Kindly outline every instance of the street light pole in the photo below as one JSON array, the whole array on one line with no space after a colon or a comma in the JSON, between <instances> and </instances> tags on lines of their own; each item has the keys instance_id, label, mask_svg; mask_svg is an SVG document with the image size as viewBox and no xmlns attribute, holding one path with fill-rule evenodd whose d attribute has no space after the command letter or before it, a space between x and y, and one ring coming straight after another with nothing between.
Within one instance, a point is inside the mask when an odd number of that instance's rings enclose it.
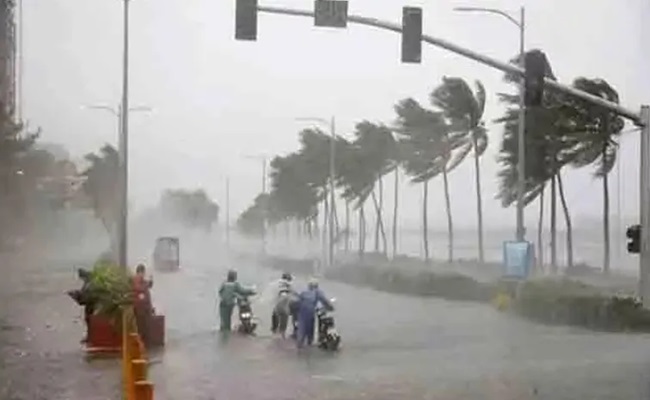
<instances>
[{"instance_id":1,"label":"street light pole","mask_svg":"<svg viewBox=\"0 0 650 400\"><path fill-rule=\"evenodd\" d=\"M121 187L124 175L122 175L122 163L123 137L123 125L125 116L132 112L149 112L153 110L149 107L145 106L130 107L126 113L122 112L123 109L121 104L116 108L104 105L93 105L83 106L83 108L95 110L100 110L108 112L115 116L118 121L118 145L119 149L118 153L120 158L119 163L119 182ZM122 245L122 227L126 225L121 224L122 219L118 220L118 229L115 233L117 237L113 236L111 239L111 250L114 250L113 246L117 243L118 258L121 266L127 265L121 263ZM122 196L122 190L120 190L120 197L119 201L120 211L120 218L122 215L122 203L124 200Z\"/></svg>"},{"instance_id":2,"label":"street light pole","mask_svg":"<svg viewBox=\"0 0 650 400\"><path fill-rule=\"evenodd\" d=\"M120 215L118 223L118 259L119 265L126 269L128 264L128 135L129 85L129 0L123 0L124 19L123 48L123 66L122 99L120 110L125 112L120 112L121 126L119 138L120 184Z\"/></svg>"},{"instance_id":3,"label":"street light pole","mask_svg":"<svg viewBox=\"0 0 650 400\"><path fill-rule=\"evenodd\" d=\"M262 161L262 194L265 195L267 190L267 159L268 159L267 155L259 155L255 156L244 156L248 159L254 159ZM266 213L266 208L264 209L265 215L263 216L262 227L262 254L265 255L266 253L266 234L267 228L266 221L268 217Z\"/></svg>"},{"instance_id":4,"label":"street light pole","mask_svg":"<svg viewBox=\"0 0 650 400\"><path fill-rule=\"evenodd\" d=\"M330 188L329 232L329 249L328 260L331 267L334 263L334 244L335 238L334 231L335 187L334 188L335 182L335 137L336 133L335 118L333 115L330 122L330 158L329 162Z\"/></svg>"},{"instance_id":5,"label":"street light pole","mask_svg":"<svg viewBox=\"0 0 650 400\"><path fill-rule=\"evenodd\" d=\"M526 125L525 117L526 113L525 102L525 94L524 77L520 77L519 92L519 113L518 136L518 160L517 169L518 173L517 192L516 239L521 242L525 240L526 233L524 221L524 210L525 174L525 137ZM522 68L525 68L525 10L523 6L520 9L520 19L519 26L520 32L519 63Z\"/></svg>"},{"instance_id":6,"label":"street light pole","mask_svg":"<svg viewBox=\"0 0 650 400\"><path fill-rule=\"evenodd\" d=\"M226 208L226 218L225 225L226 243L228 250L230 247L230 180L228 176L226 179L226 186L225 190L226 194L226 200L225 204Z\"/></svg>"},{"instance_id":7,"label":"street light pole","mask_svg":"<svg viewBox=\"0 0 650 400\"><path fill-rule=\"evenodd\" d=\"M525 160L526 156L525 149L526 116L524 79L522 75L519 79L519 104L518 127L517 141L518 145L517 180L516 222L516 237L517 241L524 241L526 233L524 222L524 215L525 173ZM454 8L455 11L491 13L503 16L519 28L519 64L522 69L526 68L524 64L525 52L525 10L523 6L520 9L519 21L509 14L498 9L477 7L460 7Z\"/></svg>"}]
</instances>

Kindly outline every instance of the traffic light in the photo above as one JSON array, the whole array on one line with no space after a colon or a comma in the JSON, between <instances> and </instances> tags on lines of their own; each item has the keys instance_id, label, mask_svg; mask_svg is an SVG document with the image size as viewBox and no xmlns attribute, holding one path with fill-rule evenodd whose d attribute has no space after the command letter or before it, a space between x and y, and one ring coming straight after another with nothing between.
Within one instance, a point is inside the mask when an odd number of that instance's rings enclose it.
<instances>
[{"instance_id":1,"label":"traffic light","mask_svg":"<svg viewBox=\"0 0 650 400\"><path fill-rule=\"evenodd\" d=\"M235 33L236 40L255 41L257 36L257 12L258 0L236 0L236 10Z\"/></svg>"},{"instance_id":2,"label":"traffic light","mask_svg":"<svg viewBox=\"0 0 650 400\"><path fill-rule=\"evenodd\" d=\"M542 104L544 89L544 80L546 69L546 57L542 51L538 50L533 50L525 53L524 64L525 69L524 80L524 90L525 106L539 106Z\"/></svg>"},{"instance_id":3,"label":"traffic light","mask_svg":"<svg viewBox=\"0 0 650 400\"><path fill-rule=\"evenodd\" d=\"M421 63L422 43L422 9L419 7L403 7L402 28L401 62L405 63Z\"/></svg>"},{"instance_id":4,"label":"traffic light","mask_svg":"<svg viewBox=\"0 0 650 400\"><path fill-rule=\"evenodd\" d=\"M315 0L314 13L314 25L320 27L347 28L348 12L348 0Z\"/></svg>"},{"instance_id":5,"label":"traffic light","mask_svg":"<svg viewBox=\"0 0 650 400\"><path fill-rule=\"evenodd\" d=\"M640 243L641 237L641 225L633 225L628 228L626 232L626 236L629 240L627 244L627 249L628 253L636 254L640 253L641 247Z\"/></svg>"}]
</instances>

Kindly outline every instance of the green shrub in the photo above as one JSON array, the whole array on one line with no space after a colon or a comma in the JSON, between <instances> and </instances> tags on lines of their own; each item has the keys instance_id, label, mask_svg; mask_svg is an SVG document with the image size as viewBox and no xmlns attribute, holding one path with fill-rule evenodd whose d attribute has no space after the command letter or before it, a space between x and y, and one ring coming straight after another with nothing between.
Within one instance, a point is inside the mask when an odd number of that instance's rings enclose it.
<instances>
[{"instance_id":1,"label":"green shrub","mask_svg":"<svg viewBox=\"0 0 650 400\"><path fill-rule=\"evenodd\" d=\"M521 283L510 280L501 280L491 283L480 282L468 276L456 273L441 273L421 268L402 267L395 262L391 264L374 265L367 259L360 263L341 265L325 269L325 277L332 280L344 282L353 285L372 288L391 293L442 298L450 300L483 302L488 304L500 294L510 298L509 305L516 314L535 321L551 324L574 325L596 330L609 331L639 331L650 332L650 310L645 310L636 299L628 297L611 297L598 288L581 282L569 279L539 279ZM275 259L270 263L273 268L288 271L294 274L308 275L313 273L313 262L309 260L293 260Z\"/></svg>"},{"instance_id":2,"label":"green shrub","mask_svg":"<svg viewBox=\"0 0 650 400\"><path fill-rule=\"evenodd\" d=\"M131 280L132 276L127 270L104 260L99 260L90 272L90 276L88 290L88 295L95 303L95 313L101 315L105 316L116 322L119 321L122 308L133 303L133 293Z\"/></svg>"},{"instance_id":3,"label":"green shrub","mask_svg":"<svg viewBox=\"0 0 650 400\"><path fill-rule=\"evenodd\" d=\"M610 331L650 331L650 311L643 309L640 303L636 299L627 297L611 297L601 293L597 288L579 282L566 280L557 280L532 281L523 284L514 302L514 309L518 314L536 321L552 324L574 325L597 330Z\"/></svg>"}]
</instances>

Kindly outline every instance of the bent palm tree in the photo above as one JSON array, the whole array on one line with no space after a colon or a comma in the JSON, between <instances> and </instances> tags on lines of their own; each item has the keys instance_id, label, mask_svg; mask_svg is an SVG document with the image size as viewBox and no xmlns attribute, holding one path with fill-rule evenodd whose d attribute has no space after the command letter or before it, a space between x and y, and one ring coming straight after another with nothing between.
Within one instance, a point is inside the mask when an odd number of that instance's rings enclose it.
<instances>
[{"instance_id":1,"label":"bent palm tree","mask_svg":"<svg viewBox=\"0 0 650 400\"><path fill-rule=\"evenodd\" d=\"M486 93L484 87L480 81L475 82L475 91L472 90L464 79L452 77L445 77L442 84L432 93L432 103L442 111L449 120L450 130L459 134L458 140L460 147L458 154L461 160L472 150L474 155L475 183L477 206L478 234L479 262L484 264L483 223L481 189L480 166L479 160L487 148L488 144L488 137L483 119L486 97ZM448 208L448 217L450 221L451 214ZM451 232L451 221L449 223Z\"/></svg>"},{"instance_id":2,"label":"bent palm tree","mask_svg":"<svg viewBox=\"0 0 650 400\"><path fill-rule=\"evenodd\" d=\"M583 101L575 100L576 118L583 118L581 124L586 128L578 140L577 146L573 149L572 164L577 167L582 167L595 164L594 177L602 179L603 187L603 235L604 239L603 258L603 273L609 273L610 267L610 255L609 186L609 174L612 170L617 160L618 139L626 122L619 116L600 107L594 106ZM603 98L611 102L618 103L619 97L617 91L604 80L598 79L577 78L572 85L579 89Z\"/></svg>"}]
</instances>

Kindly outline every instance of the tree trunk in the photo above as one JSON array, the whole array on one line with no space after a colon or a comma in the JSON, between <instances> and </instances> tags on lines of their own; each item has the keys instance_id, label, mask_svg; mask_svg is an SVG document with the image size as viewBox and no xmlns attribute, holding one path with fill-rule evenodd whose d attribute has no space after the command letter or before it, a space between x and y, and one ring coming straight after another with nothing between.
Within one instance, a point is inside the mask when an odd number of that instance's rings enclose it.
<instances>
[{"instance_id":1,"label":"tree trunk","mask_svg":"<svg viewBox=\"0 0 650 400\"><path fill-rule=\"evenodd\" d=\"M558 272L557 255L557 188L556 176L553 176L551 182L551 213L550 217L551 231L550 245L551 249L551 270L554 275Z\"/></svg>"},{"instance_id":2,"label":"tree trunk","mask_svg":"<svg viewBox=\"0 0 650 400\"><path fill-rule=\"evenodd\" d=\"M334 222L334 236L336 241L337 247L341 247L339 246L338 245L340 244L339 240L340 228L338 214L338 207L336 206L336 202L334 202L333 210Z\"/></svg>"},{"instance_id":3,"label":"tree trunk","mask_svg":"<svg viewBox=\"0 0 650 400\"><path fill-rule=\"evenodd\" d=\"M392 236L392 240L393 260L397 255L397 234L398 228L397 230L398 216L398 210L399 190L398 192L399 184L399 168L395 168L394 173L394 204L393 217Z\"/></svg>"},{"instance_id":4,"label":"tree trunk","mask_svg":"<svg viewBox=\"0 0 650 400\"><path fill-rule=\"evenodd\" d=\"M328 233L329 229L328 225L329 215L330 210L329 207L329 197L326 193L323 203L324 208L323 217L323 223L321 231L322 236L321 239L322 248L323 260L327 260L328 248L329 241L327 232Z\"/></svg>"},{"instance_id":5,"label":"tree trunk","mask_svg":"<svg viewBox=\"0 0 650 400\"><path fill-rule=\"evenodd\" d=\"M376 212L376 216L374 236L375 250L374 248L375 253L379 254L379 239L381 215L381 209L377 203L376 192L376 186L374 186L371 195Z\"/></svg>"},{"instance_id":6,"label":"tree trunk","mask_svg":"<svg viewBox=\"0 0 650 400\"><path fill-rule=\"evenodd\" d=\"M567 233L566 231L567 261L567 267L569 268L573 267L573 251L572 230L572 226L571 219L564 191L561 174L558 170L558 187L566 225Z\"/></svg>"},{"instance_id":7,"label":"tree trunk","mask_svg":"<svg viewBox=\"0 0 650 400\"><path fill-rule=\"evenodd\" d=\"M383 220L381 213L380 203L378 202L377 197L373 191L371 195L376 211L377 215L377 225L379 228L379 232L380 232L383 244L384 244L382 254L386 257L386 236L384 227ZM377 245L377 238L376 243Z\"/></svg>"},{"instance_id":8,"label":"tree trunk","mask_svg":"<svg viewBox=\"0 0 650 400\"><path fill-rule=\"evenodd\" d=\"M475 173L476 198L477 204L478 235L479 257L479 263L483 265L485 261L484 256L483 227L482 201L481 188L481 181L479 155L477 149L476 139L473 138L474 155Z\"/></svg>"},{"instance_id":9,"label":"tree trunk","mask_svg":"<svg viewBox=\"0 0 650 400\"><path fill-rule=\"evenodd\" d=\"M443 176L444 192L446 209L448 230L448 261L449 263L453 262L454 256L453 252L454 246L453 223L451 209L451 204L450 199L449 188L448 173L445 166L443 170Z\"/></svg>"},{"instance_id":10,"label":"tree trunk","mask_svg":"<svg viewBox=\"0 0 650 400\"><path fill-rule=\"evenodd\" d=\"M349 202L350 201L346 200L345 207L346 207L345 214L345 253L349 252L350 244L350 207Z\"/></svg>"},{"instance_id":11,"label":"tree trunk","mask_svg":"<svg viewBox=\"0 0 650 400\"><path fill-rule=\"evenodd\" d=\"M425 262L430 262L429 254L428 231L428 205L427 207L428 199L428 181L423 181L423 203L422 207L423 229L423 241Z\"/></svg>"},{"instance_id":12,"label":"tree trunk","mask_svg":"<svg viewBox=\"0 0 650 400\"><path fill-rule=\"evenodd\" d=\"M544 249L543 232L544 210L544 204L545 184L540 193L539 202L539 213L537 235L537 244L538 266L539 272L543 272L544 268Z\"/></svg>"},{"instance_id":13,"label":"tree trunk","mask_svg":"<svg viewBox=\"0 0 650 400\"><path fill-rule=\"evenodd\" d=\"M606 275L610 273L610 252L611 248L610 239L610 207L609 184L608 174L606 173L602 176L603 188L603 232L604 236L603 271ZM606 143L603 148L603 153L602 158L606 157L607 145Z\"/></svg>"},{"instance_id":14,"label":"tree trunk","mask_svg":"<svg viewBox=\"0 0 650 400\"><path fill-rule=\"evenodd\" d=\"M359 250L358 248L359 254L359 258L362 260L365 252L365 244L366 236L365 238L366 230L365 215L364 208L364 204L361 204L359 210Z\"/></svg>"},{"instance_id":15,"label":"tree trunk","mask_svg":"<svg viewBox=\"0 0 650 400\"><path fill-rule=\"evenodd\" d=\"M373 202L375 203L375 207L377 211L377 218L375 226L375 252L378 253L380 252L380 237L382 240L382 244L383 248L381 251L385 256L387 252L386 236L383 221L383 177L379 177L377 181L377 187L378 193L376 198L375 193L373 189Z\"/></svg>"},{"instance_id":16,"label":"tree trunk","mask_svg":"<svg viewBox=\"0 0 650 400\"><path fill-rule=\"evenodd\" d=\"M287 220L283 223L285 227L285 233L287 242L291 242L291 224L289 220Z\"/></svg>"}]
</instances>

